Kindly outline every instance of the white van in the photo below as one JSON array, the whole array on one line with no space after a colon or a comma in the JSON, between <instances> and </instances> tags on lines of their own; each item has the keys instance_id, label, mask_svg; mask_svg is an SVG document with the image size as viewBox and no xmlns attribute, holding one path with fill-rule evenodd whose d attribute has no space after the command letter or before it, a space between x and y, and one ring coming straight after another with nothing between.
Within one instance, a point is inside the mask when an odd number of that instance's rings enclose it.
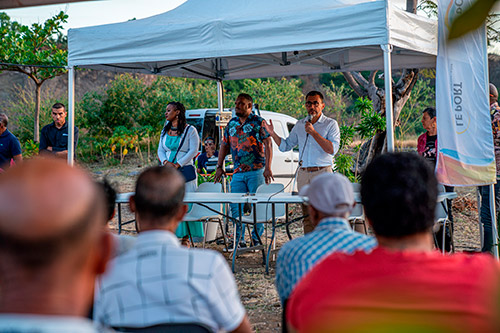
<instances>
[{"instance_id":1,"label":"white van","mask_svg":"<svg viewBox=\"0 0 500 333\"><path fill-rule=\"evenodd\" d=\"M271 168L276 183L281 183L287 186L290 182L290 185L284 190L289 192L296 189L296 185L293 179L295 175L299 160L298 148L294 148L294 150L286 152L279 151L278 147L273 140L273 156ZM220 147L220 141L218 128L216 125L216 115L219 109L196 109L192 110L186 110L186 114L187 122L197 128L201 142L207 137L212 136L215 140L216 147ZM253 112L257 113L267 121L272 120L276 134L283 138L288 137L291 130L298 120L288 115L263 110L261 111L255 109ZM200 146L200 153L204 150L203 143ZM230 109L224 109L228 112L233 112L234 116L234 111ZM214 170L207 167L208 171ZM214 163L210 166L214 168Z\"/></svg>"}]
</instances>

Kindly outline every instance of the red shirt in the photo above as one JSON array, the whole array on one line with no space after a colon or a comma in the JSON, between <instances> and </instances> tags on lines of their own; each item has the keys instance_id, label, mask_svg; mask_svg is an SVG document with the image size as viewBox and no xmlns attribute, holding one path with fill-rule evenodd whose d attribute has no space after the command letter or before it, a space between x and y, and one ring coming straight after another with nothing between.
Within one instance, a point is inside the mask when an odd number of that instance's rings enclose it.
<instances>
[{"instance_id":1,"label":"red shirt","mask_svg":"<svg viewBox=\"0 0 500 333\"><path fill-rule=\"evenodd\" d=\"M378 247L370 254L360 252L350 255L336 253L329 256L313 269L298 285L292 294L287 306L287 320L301 332L388 332L486 332L500 332L500 300L499 287L500 267L493 257L481 254L470 256L459 254L451 256L443 256L438 252L389 251Z\"/></svg>"}]
</instances>

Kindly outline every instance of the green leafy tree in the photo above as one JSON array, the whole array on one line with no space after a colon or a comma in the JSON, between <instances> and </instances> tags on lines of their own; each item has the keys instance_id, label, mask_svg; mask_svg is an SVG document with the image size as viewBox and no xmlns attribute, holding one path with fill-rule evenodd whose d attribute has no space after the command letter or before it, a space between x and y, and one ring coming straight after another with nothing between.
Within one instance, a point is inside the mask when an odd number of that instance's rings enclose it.
<instances>
[{"instance_id":1,"label":"green leafy tree","mask_svg":"<svg viewBox=\"0 0 500 333\"><path fill-rule=\"evenodd\" d=\"M421 118L423 110L428 107L435 105L435 87L431 84L429 79L420 78L416 83L414 87L411 95L401 112L396 128L396 133L400 143L400 148L402 148L405 135L413 135L417 134L423 130L421 123Z\"/></svg>"},{"instance_id":2,"label":"green leafy tree","mask_svg":"<svg viewBox=\"0 0 500 333\"><path fill-rule=\"evenodd\" d=\"M63 11L42 23L44 24L35 23L30 26L26 26L11 20L7 14L0 12L0 71L13 71L22 73L26 75L34 82L36 96L34 120L34 141L39 142L39 136L40 95L42 86L45 81L52 78L65 73L66 69L64 67L67 63L67 49L65 45L65 38L61 34L62 24L67 22L68 17Z\"/></svg>"},{"instance_id":3,"label":"green leafy tree","mask_svg":"<svg viewBox=\"0 0 500 333\"><path fill-rule=\"evenodd\" d=\"M300 87L301 81L297 79L274 79L252 79L242 80L232 84L225 95L224 104L227 107L234 107L234 102L238 94L242 92L248 93L252 96L254 103L258 104L260 109L265 110L283 113L299 118L305 115L305 110L303 106L304 96ZM233 89L236 85L240 89Z\"/></svg>"}]
</instances>

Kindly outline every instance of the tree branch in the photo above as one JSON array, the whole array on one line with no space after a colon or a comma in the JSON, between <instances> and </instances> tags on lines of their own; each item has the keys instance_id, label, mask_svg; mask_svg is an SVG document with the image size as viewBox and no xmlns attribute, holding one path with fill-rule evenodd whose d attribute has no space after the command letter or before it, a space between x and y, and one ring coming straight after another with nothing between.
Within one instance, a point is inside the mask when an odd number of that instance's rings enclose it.
<instances>
[{"instance_id":1,"label":"tree branch","mask_svg":"<svg viewBox=\"0 0 500 333\"><path fill-rule=\"evenodd\" d=\"M375 85L375 81L376 75L378 71L379 70L376 70L371 72L368 80L370 84Z\"/></svg>"},{"instance_id":2,"label":"tree branch","mask_svg":"<svg viewBox=\"0 0 500 333\"><path fill-rule=\"evenodd\" d=\"M352 73L353 72L341 72L348 83L358 96L362 97L367 96L367 92L361 87L354 77Z\"/></svg>"},{"instance_id":3,"label":"tree branch","mask_svg":"<svg viewBox=\"0 0 500 333\"><path fill-rule=\"evenodd\" d=\"M362 85L364 89L368 90L369 84L369 83L363 76L360 72L358 72L354 71L356 72L351 72L354 78Z\"/></svg>"}]
</instances>

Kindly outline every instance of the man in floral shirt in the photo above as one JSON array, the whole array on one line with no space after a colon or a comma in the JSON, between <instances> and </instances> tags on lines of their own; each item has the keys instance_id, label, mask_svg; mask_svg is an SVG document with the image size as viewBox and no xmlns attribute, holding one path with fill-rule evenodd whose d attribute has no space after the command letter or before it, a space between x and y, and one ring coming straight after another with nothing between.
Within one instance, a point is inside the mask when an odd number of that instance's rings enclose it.
<instances>
[{"instance_id":1,"label":"man in floral shirt","mask_svg":"<svg viewBox=\"0 0 500 333\"><path fill-rule=\"evenodd\" d=\"M231 183L231 193L255 193L257 188L264 183L269 183L274 179L271 171L272 149L272 142L270 136L263 126L264 119L252 112L253 98L247 94L240 94L237 98L235 104L235 110L236 116L230 120L225 130L224 137L220 147L216 174L214 180L219 181L224 173L223 166L224 161L227 154L231 152L234 165L234 172ZM252 236L253 244L259 244L261 235L265 226L261 224L256 224L253 229ZM240 240L239 247L245 247L246 244L244 240L245 228L240 225L236 225L236 240ZM233 218L239 218L239 204L231 204L231 214Z\"/></svg>"},{"instance_id":2,"label":"man in floral shirt","mask_svg":"<svg viewBox=\"0 0 500 333\"><path fill-rule=\"evenodd\" d=\"M489 86L490 94L490 109L492 124L492 128L496 162L497 178L497 183L494 185L495 201L497 215L500 205L500 187L499 183L500 177L500 108L497 101L498 99L498 92L496 87L491 82ZM484 236L482 252L491 252L493 243L492 230L492 222L490 210L490 198L489 185L484 186L480 186L479 189L481 197L480 214L480 219L484 229Z\"/></svg>"}]
</instances>

